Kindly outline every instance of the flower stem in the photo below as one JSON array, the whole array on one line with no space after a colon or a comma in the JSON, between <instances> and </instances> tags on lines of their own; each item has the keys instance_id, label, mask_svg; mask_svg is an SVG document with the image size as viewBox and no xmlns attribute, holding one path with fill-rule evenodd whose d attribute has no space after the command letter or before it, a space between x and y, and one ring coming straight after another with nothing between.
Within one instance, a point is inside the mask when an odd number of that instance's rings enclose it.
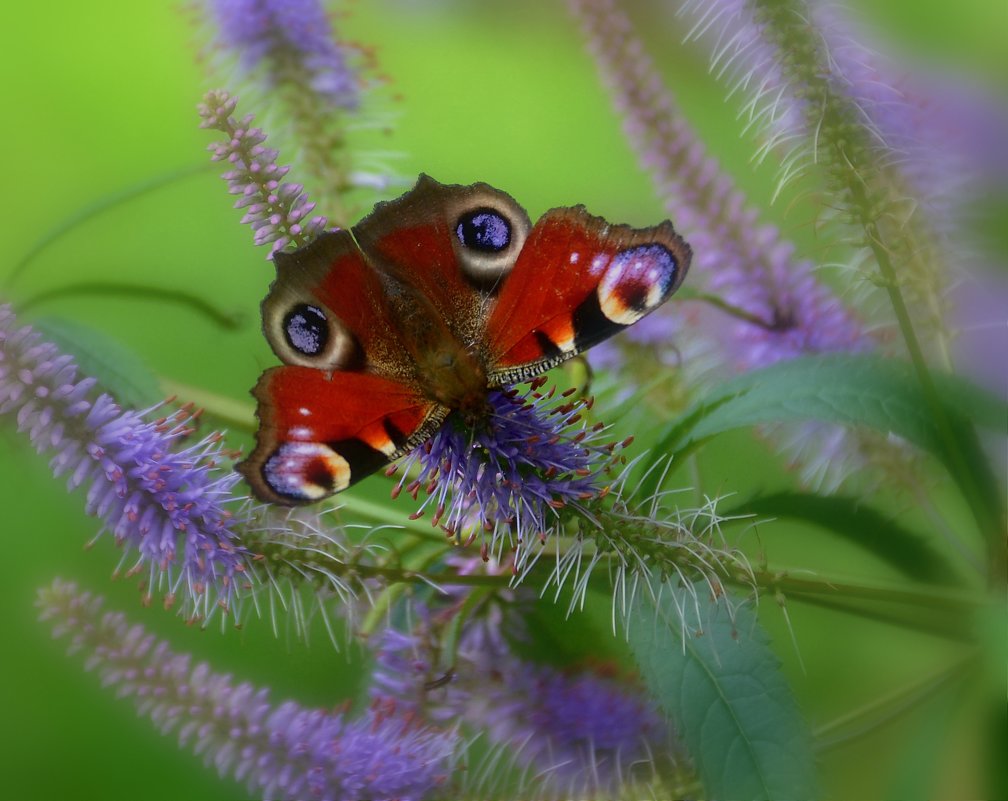
<instances>
[{"instance_id":1,"label":"flower stem","mask_svg":"<svg viewBox=\"0 0 1008 801\"><path fill-rule=\"evenodd\" d=\"M946 466L967 502L981 534L988 545L991 581L1003 584L1005 569L1005 526L997 489L979 471L984 469L967 452L978 451L971 427L955 424L939 397L912 320L891 255L898 252L910 277L914 263L926 273L924 301L932 317L940 318L935 259L928 257L933 230L913 204L907 209L907 197L901 197L902 180L885 165L877 144L870 137L852 100L836 88L829 53L810 20L808 4L802 0L752 0L766 33L775 42L783 70L803 94L809 125L815 132L817 159L821 150L829 179L835 186L852 224L863 233L864 241L875 257L884 286L931 415L938 430L946 459ZM938 335L938 350L944 349L943 337Z\"/></svg>"},{"instance_id":2,"label":"flower stem","mask_svg":"<svg viewBox=\"0 0 1008 801\"><path fill-rule=\"evenodd\" d=\"M818 574L803 568L799 571L814 577L808 578L796 576L798 569L774 567L757 570L748 579L755 579L758 587L789 592L796 592L827 595L906 604L919 607L968 612L988 603L986 596L929 585L910 586Z\"/></svg>"},{"instance_id":3,"label":"flower stem","mask_svg":"<svg viewBox=\"0 0 1008 801\"><path fill-rule=\"evenodd\" d=\"M1003 582L1005 569L1005 532L1000 513L980 487L964 453L960 439L955 433L945 405L941 402L914 328L887 248L874 221L862 218L866 237L880 270L887 293L930 412L942 439L953 477L968 503L979 530L988 544L990 561L989 567L991 580ZM971 427L965 435L976 437Z\"/></svg>"},{"instance_id":4,"label":"flower stem","mask_svg":"<svg viewBox=\"0 0 1008 801\"><path fill-rule=\"evenodd\" d=\"M18 305L19 313L23 314L28 308L60 298L86 295L127 298L177 304L185 307L205 317L214 324L223 329L233 330L238 327L241 317L239 313L229 312L207 301L203 295L183 290L138 283L93 281L66 284L40 292L21 301Z\"/></svg>"},{"instance_id":5,"label":"flower stem","mask_svg":"<svg viewBox=\"0 0 1008 801\"><path fill-rule=\"evenodd\" d=\"M708 304L732 316L767 330L774 330L774 323L754 313L749 312L737 305L724 300L721 296L711 293L693 289L680 292L680 300L694 300Z\"/></svg>"},{"instance_id":6,"label":"flower stem","mask_svg":"<svg viewBox=\"0 0 1008 801\"><path fill-rule=\"evenodd\" d=\"M215 165L202 163L198 165L191 165L159 175L103 197L65 218L46 233L15 264L2 283L3 288L9 288L36 258L51 245L73 230L105 212L123 205L128 202L195 175L215 169Z\"/></svg>"},{"instance_id":7,"label":"flower stem","mask_svg":"<svg viewBox=\"0 0 1008 801\"><path fill-rule=\"evenodd\" d=\"M820 727L814 732L817 750L822 751L832 749L859 738L890 722L909 711L917 705L933 697L936 692L962 677L976 664L977 652L972 652L965 657L958 659L948 666L913 683L876 698L861 706L848 712Z\"/></svg>"}]
</instances>

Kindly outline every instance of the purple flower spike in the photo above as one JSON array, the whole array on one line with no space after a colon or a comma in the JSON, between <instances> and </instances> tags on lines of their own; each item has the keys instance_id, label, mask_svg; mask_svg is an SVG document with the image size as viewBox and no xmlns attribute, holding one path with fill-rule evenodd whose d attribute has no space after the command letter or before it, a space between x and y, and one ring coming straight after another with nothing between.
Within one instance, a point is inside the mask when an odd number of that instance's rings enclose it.
<instances>
[{"instance_id":1,"label":"purple flower spike","mask_svg":"<svg viewBox=\"0 0 1008 801\"><path fill-rule=\"evenodd\" d=\"M233 471L221 472L215 465L224 459L220 435L215 433L184 449L177 446L190 432L191 415L186 411L158 420L151 419L156 408L141 412L121 410L109 395L94 396L95 379L79 378L74 361L28 327L18 327L11 308L0 305L0 418L12 419L39 452L53 453L50 464L55 476L66 476L69 490L87 486L86 511L104 521L101 533L110 533L135 559L128 573L149 569L149 595L161 588L167 605L181 595L183 612L205 619L213 610L213 601L228 609L247 570L247 552L238 544L230 512L225 507L238 478Z\"/></svg>"},{"instance_id":2,"label":"purple flower spike","mask_svg":"<svg viewBox=\"0 0 1008 801\"><path fill-rule=\"evenodd\" d=\"M282 182L290 168L276 164L278 152L263 145L267 137L261 129L251 127L252 114L239 120L232 116L238 100L222 90L208 92L198 110L202 119L201 127L214 129L226 134L226 140L209 146L213 161L226 161L231 168L222 176L228 183L229 194L238 196L234 206L245 211L241 222L252 225L256 245L270 244L270 254L289 245L300 247L307 244L326 228L327 220L322 216L309 217L314 208L300 184Z\"/></svg>"},{"instance_id":3,"label":"purple flower spike","mask_svg":"<svg viewBox=\"0 0 1008 801\"><path fill-rule=\"evenodd\" d=\"M268 689L234 682L230 675L215 673L205 662L194 666L188 654L173 652L167 643L130 624L122 613L102 612L103 599L79 591L73 584L58 581L40 593L39 605L43 619L51 621L56 636L70 635L71 651L82 651L88 656L87 667L98 671L104 684L114 686L119 696L133 696L139 712L152 720L164 734L177 732L181 745L189 747L222 775L229 775L263 798L333 800L359 799L415 801L431 797L447 781L456 738L453 733L421 726L413 716L397 714L394 703L376 704L354 721L326 710L305 708L294 702L272 703Z\"/></svg>"},{"instance_id":4,"label":"purple flower spike","mask_svg":"<svg viewBox=\"0 0 1008 801\"><path fill-rule=\"evenodd\" d=\"M795 259L794 249L773 226L758 224L757 215L688 125L621 7L613 0L567 0L572 12L580 21L589 48L610 91L615 106L624 119L624 129L673 220L695 249L693 277L749 317L725 326L723 316L710 332L727 350L734 369L750 370L805 353L863 350L872 344L861 324L832 291L815 279L811 262ZM660 324L658 314L634 327L639 338Z\"/></svg>"},{"instance_id":5,"label":"purple flower spike","mask_svg":"<svg viewBox=\"0 0 1008 801\"><path fill-rule=\"evenodd\" d=\"M347 62L345 55L334 39L329 18L318 0L211 0L210 4L216 18L221 43L238 54L243 67L249 71L262 68L269 83L273 85L294 79L305 83L318 95L338 107L354 110L359 102L357 79Z\"/></svg>"},{"instance_id":6,"label":"purple flower spike","mask_svg":"<svg viewBox=\"0 0 1008 801\"><path fill-rule=\"evenodd\" d=\"M886 163L896 166L909 183L916 198L929 210L929 222L950 234L959 221L960 209L980 184L1003 177L1008 166L1003 147L989 146L1008 135L1008 118L1003 108L965 81L923 72L909 65L893 61L868 44L867 32L842 4L810 0L804 6L808 24L814 27L828 55L830 85L853 104L875 147L886 152ZM681 13L696 20L694 29L712 48L711 70L729 85L731 95L740 91L750 99L745 107L750 119L766 131L765 153L780 144L788 148L806 144L813 134L808 121L818 119L818 109L810 109L804 87L791 86L772 38L768 36L756 5L739 0L690 0L681 6ZM812 150L810 160L823 156Z\"/></svg>"},{"instance_id":7,"label":"purple flower spike","mask_svg":"<svg viewBox=\"0 0 1008 801\"><path fill-rule=\"evenodd\" d=\"M487 605L464 623L451 670L437 663L442 641L440 633L462 609L471 591L467 588L451 592L447 608L430 609L416 604L410 632L388 629L382 633L371 688L372 699L388 699L437 721L457 721L484 733L509 766L534 779L521 797L552 798L613 798L635 781L647 781L655 768L655 760L676 761L678 751L669 726L643 695L630 683L593 669L561 670L525 660L514 653L510 642L527 638L514 603Z\"/></svg>"},{"instance_id":8,"label":"purple flower spike","mask_svg":"<svg viewBox=\"0 0 1008 801\"><path fill-rule=\"evenodd\" d=\"M405 490L416 498L422 489L427 496L417 516L433 505L433 525L440 525L451 535L471 530L473 539L481 532L491 534L490 544L484 543L484 554L502 549L506 541L514 537L516 570L522 566L531 537L544 536L557 524L558 510L568 506L579 508L604 492L603 473L612 465L616 446L597 443L602 425L588 429L578 423L591 401L569 400L572 390L551 407L553 392L539 393L545 379L536 379L524 393L514 389L489 394L491 413L486 422L473 427L448 421L438 433L404 460L403 471L418 465L420 474L413 480L402 479L394 494Z\"/></svg>"}]
</instances>

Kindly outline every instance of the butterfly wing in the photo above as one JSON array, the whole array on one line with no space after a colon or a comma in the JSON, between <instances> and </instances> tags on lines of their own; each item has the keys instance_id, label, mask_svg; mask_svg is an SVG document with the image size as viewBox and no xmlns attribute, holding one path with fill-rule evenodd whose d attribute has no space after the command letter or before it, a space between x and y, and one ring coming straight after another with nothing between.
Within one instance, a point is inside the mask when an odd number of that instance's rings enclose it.
<instances>
[{"instance_id":1,"label":"butterfly wing","mask_svg":"<svg viewBox=\"0 0 1008 801\"><path fill-rule=\"evenodd\" d=\"M313 502L344 489L402 455L432 434L444 419L448 410L428 400L407 384L369 373L338 371L332 373L293 364L265 370L253 392L259 404L257 414L260 424L255 450L238 466L260 499L288 505Z\"/></svg>"},{"instance_id":2,"label":"butterfly wing","mask_svg":"<svg viewBox=\"0 0 1008 801\"><path fill-rule=\"evenodd\" d=\"M259 498L285 504L310 502L338 492L419 444L437 429L451 409L477 409L484 401L486 388L524 380L595 344L657 308L680 284L689 266L690 250L667 222L647 230L613 225L578 208L552 210L532 228L523 209L509 196L484 184L445 186L422 175L414 189L399 199L380 204L352 230L327 233L292 254L276 253L277 278L263 304L263 327L271 346L286 366L266 370L255 389L260 423L256 449L240 466Z\"/></svg>"},{"instance_id":3,"label":"butterfly wing","mask_svg":"<svg viewBox=\"0 0 1008 801\"><path fill-rule=\"evenodd\" d=\"M667 221L651 228L637 229L624 225L612 225L602 218L588 214L583 207L553 209L542 217L530 231L515 265L504 280L487 323L484 341L485 357L491 385L504 385L530 378L605 339L657 309L681 284L689 267L692 251Z\"/></svg>"},{"instance_id":4,"label":"butterfly wing","mask_svg":"<svg viewBox=\"0 0 1008 801\"><path fill-rule=\"evenodd\" d=\"M387 376L409 376L411 367L403 346L402 335L390 297L394 297L397 289L393 281L375 270L367 261L348 231L325 232L310 244L291 253L278 252L274 255L277 277L262 305L263 330L274 352L284 363L326 370L365 371Z\"/></svg>"},{"instance_id":5,"label":"butterfly wing","mask_svg":"<svg viewBox=\"0 0 1008 801\"><path fill-rule=\"evenodd\" d=\"M256 449L242 468L260 498L288 503L306 502L340 491L429 436L451 409L482 402L486 386L485 371L472 352L482 333L486 299L501 276L512 267L530 226L526 213L509 196L486 185L445 186L422 175L415 188L398 199L381 204L352 230L327 233L292 254L276 253L277 278L262 306L264 331L275 353L291 367L266 371L253 394L259 402L260 427Z\"/></svg>"},{"instance_id":6,"label":"butterfly wing","mask_svg":"<svg viewBox=\"0 0 1008 801\"><path fill-rule=\"evenodd\" d=\"M469 185L444 185L422 174L413 189L399 198L378 204L372 213L353 228L354 237L374 269L414 288L420 296L430 303L438 320L443 321L453 337L467 347L473 347L481 337L487 313L495 293L519 256L531 226L525 210L507 194L484 183Z\"/></svg>"}]
</instances>

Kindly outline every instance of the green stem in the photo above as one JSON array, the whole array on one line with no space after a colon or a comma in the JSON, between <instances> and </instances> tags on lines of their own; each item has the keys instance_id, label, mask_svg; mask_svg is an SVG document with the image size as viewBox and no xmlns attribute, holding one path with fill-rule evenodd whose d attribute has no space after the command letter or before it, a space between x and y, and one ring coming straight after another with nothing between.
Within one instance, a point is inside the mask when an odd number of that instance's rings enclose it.
<instances>
[{"instance_id":1,"label":"green stem","mask_svg":"<svg viewBox=\"0 0 1008 801\"><path fill-rule=\"evenodd\" d=\"M306 86L303 73L304 65L300 56L281 49L276 59L276 68L279 79L280 96L286 104L295 137L303 155L302 162L317 191L316 196L324 202L324 211L331 224L345 229L352 221L345 203L345 195L352 187L349 180L349 157L339 115L332 109L331 105Z\"/></svg>"},{"instance_id":2,"label":"green stem","mask_svg":"<svg viewBox=\"0 0 1008 801\"><path fill-rule=\"evenodd\" d=\"M986 596L929 585L913 587L839 577L818 575L814 578L799 577L793 574L799 569L789 568L768 568L737 578L748 586L755 580L757 588L786 594L795 593L902 604L918 608L951 611L966 614L972 612L988 603ZM804 573L811 572L804 569L799 570Z\"/></svg>"},{"instance_id":3,"label":"green stem","mask_svg":"<svg viewBox=\"0 0 1008 801\"><path fill-rule=\"evenodd\" d=\"M787 600L803 603L904 629L921 632L956 642L973 642L975 637L968 627L964 627L960 616L952 612L938 613L934 610L927 611L901 607L892 608L884 606L870 605L858 601L797 592L792 592L786 596Z\"/></svg>"},{"instance_id":4,"label":"green stem","mask_svg":"<svg viewBox=\"0 0 1008 801\"><path fill-rule=\"evenodd\" d=\"M509 585L509 576L482 574L454 574L448 575L427 573L421 570L388 567L376 565L352 565L350 570L364 577L382 578L391 583L413 583L425 586L433 584L440 584L446 586L473 586L496 587L505 590Z\"/></svg>"},{"instance_id":5,"label":"green stem","mask_svg":"<svg viewBox=\"0 0 1008 801\"><path fill-rule=\"evenodd\" d=\"M965 497L979 529L989 546L991 577L1000 582L1004 581L1005 534L998 510L991 508L987 497L980 487L965 455L959 438L955 433L945 405L941 402L932 376L927 364L899 285L897 275L890 258L888 249L882 240L875 222L862 217L865 234L883 277L886 290L927 404L943 442L944 448L950 461L953 477Z\"/></svg>"},{"instance_id":6,"label":"green stem","mask_svg":"<svg viewBox=\"0 0 1008 801\"><path fill-rule=\"evenodd\" d=\"M1005 557L1005 535L1003 514L998 492L987 475L978 475L971 467L970 451L977 452L975 432L967 425L953 426L953 419L939 397L918 339L890 253L899 252L908 263L932 235L932 229L915 208L907 212L897 195L903 187L900 178L880 162L877 145L865 130L856 104L833 84L830 55L809 21L807 0L753 0L753 4L768 40L778 48L778 58L793 92L802 94L810 129L815 131L815 147L827 152L826 170L874 256L930 414L938 430L946 459L946 466L966 500L980 532L988 546L990 576L994 582L1004 583ZM937 292L933 280L926 301L938 318Z\"/></svg>"},{"instance_id":7,"label":"green stem","mask_svg":"<svg viewBox=\"0 0 1008 801\"><path fill-rule=\"evenodd\" d=\"M180 290L125 282L100 282L96 281L68 284L41 292L21 301L17 306L20 313L34 306L60 298L87 295L120 297L155 301L159 303L173 303L187 307L208 318L215 324L224 329L237 329L243 316L239 313L230 313L222 310L210 303L201 295Z\"/></svg>"},{"instance_id":8,"label":"green stem","mask_svg":"<svg viewBox=\"0 0 1008 801\"><path fill-rule=\"evenodd\" d=\"M679 301L694 300L708 304L732 316L764 329L769 330L775 330L775 325L773 321L769 321L736 305L729 303L717 295L693 289L686 291L681 291L679 295Z\"/></svg>"},{"instance_id":9,"label":"green stem","mask_svg":"<svg viewBox=\"0 0 1008 801\"><path fill-rule=\"evenodd\" d=\"M257 429L251 404L168 378L160 377L160 386L166 394L177 396L191 402L202 408L212 417L231 428L252 433Z\"/></svg>"},{"instance_id":10,"label":"green stem","mask_svg":"<svg viewBox=\"0 0 1008 801\"><path fill-rule=\"evenodd\" d=\"M63 220L43 235L15 265L4 281L3 286L8 289L32 262L46 249L72 230L105 212L122 205L129 201L150 193L194 175L218 168L216 164L201 163L200 165L185 167L156 177L106 196Z\"/></svg>"},{"instance_id":11,"label":"green stem","mask_svg":"<svg viewBox=\"0 0 1008 801\"><path fill-rule=\"evenodd\" d=\"M978 655L974 652L937 672L885 695L878 697L818 728L815 733L817 751L828 750L857 739L894 720L934 695L939 689L960 678L975 664Z\"/></svg>"}]
</instances>

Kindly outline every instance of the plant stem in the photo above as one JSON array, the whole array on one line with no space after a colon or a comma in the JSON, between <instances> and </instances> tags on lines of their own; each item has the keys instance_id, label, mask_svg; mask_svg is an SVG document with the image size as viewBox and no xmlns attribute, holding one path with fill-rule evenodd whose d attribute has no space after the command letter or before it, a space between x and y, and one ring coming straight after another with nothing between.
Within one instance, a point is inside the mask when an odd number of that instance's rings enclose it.
<instances>
[{"instance_id":1,"label":"plant stem","mask_svg":"<svg viewBox=\"0 0 1008 801\"><path fill-rule=\"evenodd\" d=\"M194 403L216 419L229 427L248 432L255 432L254 414L251 404L225 396L168 378L160 377L160 384L165 394L178 396Z\"/></svg>"},{"instance_id":2,"label":"plant stem","mask_svg":"<svg viewBox=\"0 0 1008 801\"><path fill-rule=\"evenodd\" d=\"M218 168L214 164L202 163L180 168L107 195L66 218L44 234L14 266L3 282L3 287L8 288L15 282L34 259L55 242L71 231L103 213L144 195L155 192L174 183L195 175Z\"/></svg>"},{"instance_id":3,"label":"plant stem","mask_svg":"<svg viewBox=\"0 0 1008 801\"><path fill-rule=\"evenodd\" d=\"M883 277L886 290L929 409L943 442L953 475L969 506L980 532L988 544L991 578L1000 583L1004 581L1005 547L1005 532L997 509L991 509L988 499L978 485L976 478L963 451L962 444L955 434L946 408L940 399L917 337L886 246L874 221L862 217L866 237ZM970 428L969 435L974 436Z\"/></svg>"},{"instance_id":4,"label":"plant stem","mask_svg":"<svg viewBox=\"0 0 1008 801\"><path fill-rule=\"evenodd\" d=\"M155 301L159 303L173 303L188 307L193 311L202 315L221 328L234 330L239 325L242 314L224 311L206 300L203 295L174 288L124 282L100 282L96 281L66 284L33 295L18 304L19 313L24 313L29 308L58 298L85 295L120 297Z\"/></svg>"},{"instance_id":5,"label":"plant stem","mask_svg":"<svg viewBox=\"0 0 1008 801\"><path fill-rule=\"evenodd\" d=\"M821 751L831 749L856 739L888 723L909 711L915 706L933 696L935 692L964 675L976 662L978 653L972 650L969 655L955 661L946 667L911 684L903 686L887 694L874 699L818 728L815 732L817 750Z\"/></svg>"},{"instance_id":6,"label":"plant stem","mask_svg":"<svg viewBox=\"0 0 1008 801\"><path fill-rule=\"evenodd\" d=\"M834 576L824 576L802 568L799 572L812 574L814 578L805 578L794 575L800 569L790 568L766 568L746 577L748 583L755 579L757 587L786 593L797 592L906 604L918 607L968 612L987 604L987 599L982 595L929 585L900 585Z\"/></svg>"}]
</instances>

